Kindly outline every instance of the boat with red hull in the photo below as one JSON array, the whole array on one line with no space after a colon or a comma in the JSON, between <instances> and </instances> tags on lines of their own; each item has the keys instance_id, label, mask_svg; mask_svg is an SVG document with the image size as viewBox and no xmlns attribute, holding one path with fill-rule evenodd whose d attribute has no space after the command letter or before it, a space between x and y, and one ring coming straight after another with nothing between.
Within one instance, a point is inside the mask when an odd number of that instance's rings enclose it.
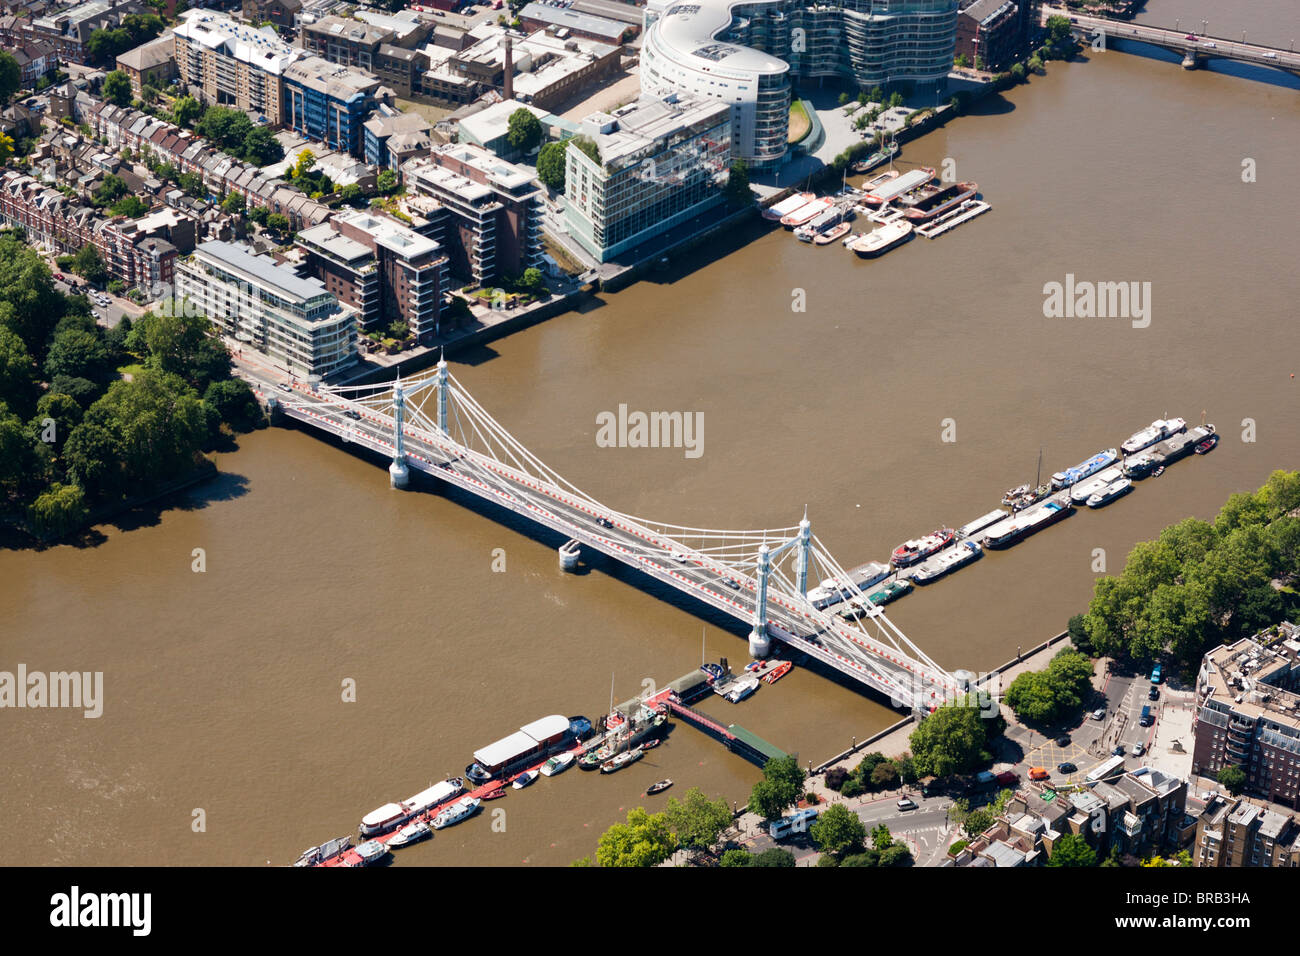
<instances>
[{"instance_id":1,"label":"boat with red hull","mask_svg":"<svg viewBox=\"0 0 1300 956\"><path fill-rule=\"evenodd\" d=\"M892 563L899 568L911 566L947 547L955 539L955 530L948 528L941 528L924 537L907 541L896 548L892 555Z\"/></svg>"}]
</instances>

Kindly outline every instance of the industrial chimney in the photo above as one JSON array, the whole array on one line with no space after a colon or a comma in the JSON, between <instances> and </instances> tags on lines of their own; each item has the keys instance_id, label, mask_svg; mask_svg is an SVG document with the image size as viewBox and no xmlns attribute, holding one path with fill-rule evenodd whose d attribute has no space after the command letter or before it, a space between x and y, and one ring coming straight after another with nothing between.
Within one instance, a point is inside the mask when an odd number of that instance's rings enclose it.
<instances>
[{"instance_id":1,"label":"industrial chimney","mask_svg":"<svg viewBox=\"0 0 1300 956\"><path fill-rule=\"evenodd\" d=\"M509 100L513 99L513 72L514 74L512 55L512 38L508 33L504 39L504 80L503 93L504 99Z\"/></svg>"}]
</instances>

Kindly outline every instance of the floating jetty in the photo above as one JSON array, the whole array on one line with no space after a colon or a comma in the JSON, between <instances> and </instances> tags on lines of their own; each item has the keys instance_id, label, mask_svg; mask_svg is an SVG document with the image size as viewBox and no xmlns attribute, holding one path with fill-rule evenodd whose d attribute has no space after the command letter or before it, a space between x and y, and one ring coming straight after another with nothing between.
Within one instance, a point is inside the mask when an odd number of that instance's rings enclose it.
<instances>
[{"instance_id":1,"label":"floating jetty","mask_svg":"<svg viewBox=\"0 0 1300 956\"><path fill-rule=\"evenodd\" d=\"M916 233L926 238L934 239L948 231L991 210L991 205L983 200L968 200L956 209L942 215L926 225L917 227Z\"/></svg>"}]
</instances>

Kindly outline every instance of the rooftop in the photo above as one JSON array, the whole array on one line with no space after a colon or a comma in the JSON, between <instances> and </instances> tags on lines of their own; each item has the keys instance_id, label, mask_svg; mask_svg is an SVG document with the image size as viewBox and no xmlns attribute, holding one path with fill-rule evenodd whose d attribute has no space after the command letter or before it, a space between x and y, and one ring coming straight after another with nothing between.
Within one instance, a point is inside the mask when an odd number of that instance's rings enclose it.
<instances>
[{"instance_id":1,"label":"rooftop","mask_svg":"<svg viewBox=\"0 0 1300 956\"><path fill-rule=\"evenodd\" d=\"M1249 638L1244 638L1231 645L1221 645L1205 654L1198 679L1198 688L1204 701L1217 700L1226 709L1248 718L1259 718L1267 715L1290 727L1300 727L1300 696L1292 691L1300 682L1300 625L1285 623Z\"/></svg>"},{"instance_id":2,"label":"rooftop","mask_svg":"<svg viewBox=\"0 0 1300 956\"><path fill-rule=\"evenodd\" d=\"M331 98L345 102L374 92L379 86L379 80L370 74L333 63L318 56L308 56L286 66L283 74L286 81L294 81L306 88L322 93Z\"/></svg>"},{"instance_id":3,"label":"rooftop","mask_svg":"<svg viewBox=\"0 0 1300 956\"><path fill-rule=\"evenodd\" d=\"M137 70L147 70L164 64L174 58L174 36L169 32L121 54L115 59L118 65Z\"/></svg>"},{"instance_id":4,"label":"rooftop","mask_svg":"<svg viewBox=\"0 0 1300 956\"><path fill-rule=\"evenodd\" d=\"M588 13L566 8L553 7L537 2L530 2L517 13L521 20L532 20L580 31L616 43L620 41L623 34L629 28L629 24Z\"/></svg>"},{"instance_id":5,"label":"rooftop","mask_svg":"<svg viewBox=\"0 0 1300 956\"><path fill-rule=\"evenodd\" d=\"M289 63L303 55L303 51L287 44L270 28L255 28L234 20L227 16L204 9L193 9L182 13L182 21L174 29L175 35L212 51L258 67L278 76Z\"/></svg>"},{"instance_id":6,"label":"rooftop","mask_svg":"<svg viewBox=\"0 0 1300 956\"><path fill-rule=\"evenodd\" d=\"M287 300L295 302L304 302L329 294L323 284L314 279L305 279L282 267L269 257L251 253L247 247L219 240L209 240L198 245L194 253L198 257L210 259L226 271L245 277L252 283L270 291Z\"/></svg>"},{"instance_id":7,"label":"rooftop","mask_svg":"<svg viewBox=\"0 0 1300 956\"><path fill-rule=\"evenodd\" d=\"M675 93L666 98L643 95L633 102L609 114L597 113L584 120L584 128L590 122L597 128L614 127L608 132L598 132L592 137L598 146L602 162L609 166L618 166L621 162L657 148L657 144L676 133L703 121L722 122L730 117L730 106L721 101Z\"/></svg>"},{"instance_id":8,"label":"rooftop","mask_svg":"<svg viewBox=\"0 0 1300 956\"><path fill-rule=\"evenodd\" d=\"M303 32L326 35L368 45L385 41L391 37L394 31L381 26L335 16L327 16L314 23L303 25Z\"/></svg>"}]
</instances>

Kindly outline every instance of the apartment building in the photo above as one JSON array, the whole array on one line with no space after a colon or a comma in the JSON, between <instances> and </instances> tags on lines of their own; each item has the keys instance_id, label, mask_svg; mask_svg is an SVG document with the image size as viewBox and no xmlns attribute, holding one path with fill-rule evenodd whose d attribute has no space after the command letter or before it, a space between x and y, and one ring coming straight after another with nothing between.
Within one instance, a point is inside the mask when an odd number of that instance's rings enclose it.
<instances>
[{"instance_id":1,"label":"apartment building","mask_svg":"<svg viewBox=\"0 0 1300 956\"><path fill-rule=\"evenodd\" d=\"M292 374L302 376L327 376L357 361L357 312L342 304L318 280L301 278L269 257L254 254L245 247L213 239L198 245L192 255L179 261L176 272L177 297L193 304L224 334L259 351Z\"/></svg>"},{"instance_id":2,"label":"apartment building","mask_svg":"<svg viewBox=\"0 0 1300 956\"><path fill-rule=\"evenodd\" d=\"M973 67L982 61L989 69L1003 69L1028 48L1033 33L1038 29L1041 7L1041 0L963 0L957 23L954 55L964 55Z\"/></svg>"},{"instance_id":3,"label":"apartment building","mask_svg":"<svg viewBox=\"0 0 1300 956\"><path fill-rule=\"evenodd\" d=\"M441 332L440 317L447 259L439 243L386 216L359 211L336 215L330 221L300 232L295 241L304 254L304 269L323 283L326 290L355 310L366 330L385 330L395 321L405 321L413 333L422 338Z\"/></svg>"},{"instance_id":4,"label":"apartment building","mask_svg":"<svg viewBox=\"0 0 1300 956\"><path fill-rule=\"evenodd\" d=\"M119 3L114 0L92 0L86 3L48 12L31 20L30 25L19 20L19 28L33 39L46 41L53 45L59 61L64 63L85 64L89 58L87 46L91 34L97 29L111 29L120 24L122 17L128 14L152 12L145 5L134 3Z\"/></svg>"},{"instance_id":5,"label":"apartment building","mask_svg":"<svg viewBox=\"0 0 1300 956\"><path fill-rule=\"evenodd\" d=\"M403 179L409 190L436 199L446 211L444 238L451 273L485 286L504 276L518 276L529 267L540 267L542 260L542 191L526 170L505 162L483 148L466 144L449 144L436 147L427 155L409 161L402 166Z\"/></svg>"},{"instance_id":6,"label":"apartment building","mask_svg":"<svg viewBox=\"0 0 1300 956\"><path fill-rule=\"evenodd\" d=\"M1225 765L1239 766L1246 774L1248 791L1276 803L1300 809L1300 692L1300 625L1284 623L1229 646L1219 645L1204 656L1196 687L1201 701L1194 729L1193 770L1214 777Z\"/></svg>"},{"instance_id":7,"label":"apartment building","mask_svg":"<svg viewBox=\"0 0 1300 956\"><path fill-rule=\"evenodd\" d=\"M206 104L227 105L259 114L270 126L284 123L281 96L281 78L286 68L303 55L303 51L287 44L270 28L254 28L222 14L202 9L186 11L174 29L176 66L181 83Z\"/></svg>"},{"instance_id":8,"label":"apartment building","mask_svg":"<svg viewBox=\"0 0 1300 956\"><path fill-rule=\"evenodd\" d=\"M245 19L251 23L258 24L269 22L281 28L292 28L302 10L302 0L242 0L242 12Z\"/></svg>"},{"instance_id":9,"label":"apartment building","mask_svg":"<svg viewBox=\"0 0 1300 956\"><path fill-rule=\"evenodd\" d=\"M377 78L369 74L330 62L318 56L308 56L287 65L283 72L283 124L309 138L326 143L330 147L358 157L362 156L362 128L365 118L375 107L375 97L380 85Z\"/></svg>"},{"instance_id":10,"label":"apartment building","mask_svg":"<svg viewBox=\"0 0 1300 956\"><path fill-rule=\"evenodd\" d=\"M1300 818L1258 800L1226 797L1216 794L1206 806L1197 823L1194 848L1192 852L1194 867L1269 867L1290 868L1300 866Z\"/></svg>"},{"instance_id":11,"label":"apartment building","mask_svg":"<svg viewBox=\"0 0 1300 956\"><path fill-rule=\"evenodd\" d=\"M367 164L396 171L407 161L430 150L432 146L431 131L433 126L418 113L387 112L385 108L374 113L363 123L363 158Z\"/></svg>"},{"instance_id":12,"label":"apartment building","mask_svg":"<svg viewBox=\"0 0 1300 956\"><path fill-rule=\"evenodd\" d=\"M725 103L687 95L672 94L663 99L644 96L610 114L595 113L583 120L582 133L597 145L598 160L572 145L566 150L565 219L570 234L599 261L607 261L722 203L722 190L730 164L731 110Z\"/></svg>"}]
</instances>

